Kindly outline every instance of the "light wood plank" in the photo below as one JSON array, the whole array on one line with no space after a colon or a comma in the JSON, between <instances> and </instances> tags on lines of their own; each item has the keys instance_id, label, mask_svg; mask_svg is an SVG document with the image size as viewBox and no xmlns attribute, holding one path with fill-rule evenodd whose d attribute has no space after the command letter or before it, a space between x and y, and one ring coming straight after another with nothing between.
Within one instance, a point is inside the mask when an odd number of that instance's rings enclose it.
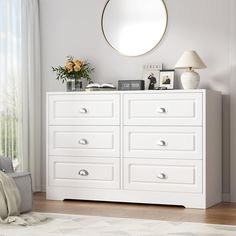
<instances>
[{"instance_id":1,"label":"light wood plank","mask_svg":"<svg viewBox=\"0 0 236 236\"><path fill-rule=\"evenodd\" d=\"M33 211L70 214L90 215L97 216L118 217L131 218L148 219L169 221L190 222L197 222L215 224L227 224L236 225L236 204L232 203L222 203L210 208L206 210L194 209L185 209L184 207L166 206L156 205L117 203L113 203L86 201L52 201L46 200L45 193L34 193Z\"/></svg>"}]
</instances>

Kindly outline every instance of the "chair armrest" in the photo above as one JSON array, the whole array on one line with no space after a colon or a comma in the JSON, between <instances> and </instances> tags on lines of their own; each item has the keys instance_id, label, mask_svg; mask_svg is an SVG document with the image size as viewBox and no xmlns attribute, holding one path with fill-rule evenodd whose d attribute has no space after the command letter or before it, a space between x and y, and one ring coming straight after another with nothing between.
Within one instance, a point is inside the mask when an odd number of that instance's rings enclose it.
<instances>
[{"instance_id":1,"label":"chair armrest","mask_svg":"<svg viewBox=\"0 0 236 236\"><path fill-rule=\"evenodd\" d=\"M8 173L13 173L14 171L11 159L6 157L0 157L0 170L5 172Z\"/></svg>"},{"instance_id":2,"label":"chair armrest","mask_svg":"<svg viewBox=\"0 0 236 236\"><path fill-rule=\"evenodd\" d=\"M20 193L21 197L21 203L20 212L23 213L28 212L32 210L33 199L32 194L32 185L31 174L28 172L18 172L14 173L8 173L7 175L13 178Z\"/></svg>"}]
</instances>

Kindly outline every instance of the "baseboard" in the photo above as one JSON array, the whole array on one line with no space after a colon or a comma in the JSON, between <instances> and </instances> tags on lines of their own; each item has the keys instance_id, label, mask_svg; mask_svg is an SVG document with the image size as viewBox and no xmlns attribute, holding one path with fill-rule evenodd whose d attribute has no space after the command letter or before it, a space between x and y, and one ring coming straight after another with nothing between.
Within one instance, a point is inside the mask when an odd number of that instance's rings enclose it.
<instances>
[{"instance_id":1,"label":"baseboard","mask_svg":"<svg viewBox=\"0 0 236 236\"><path fill-rule=\"evenodd\" d=\"M223 192L222 197L223 202L231 202L230 193L224 193Z\"/></svg>"}]
</instances>

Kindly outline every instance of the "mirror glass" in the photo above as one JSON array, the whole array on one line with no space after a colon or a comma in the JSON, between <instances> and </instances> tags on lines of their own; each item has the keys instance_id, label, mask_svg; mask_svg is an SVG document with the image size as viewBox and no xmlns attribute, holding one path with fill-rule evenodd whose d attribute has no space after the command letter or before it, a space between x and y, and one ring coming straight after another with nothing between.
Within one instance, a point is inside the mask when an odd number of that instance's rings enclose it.
<instances>
[{"instance_id":1,"label":"mirror glass","mask_svg":"<svg viewBox=\"0 0 236 236\"><path fill-rule=\"evenodd\" d=\"M167 25L167 11L164 2L161 0L109 0L106 5L103 12L102 21L102 27L104 35L108 43L115 49L121 53L128 56L136 56L144 54L148 52L154 48L161 40L165 32Z\"/></svg>"}]
</instances>

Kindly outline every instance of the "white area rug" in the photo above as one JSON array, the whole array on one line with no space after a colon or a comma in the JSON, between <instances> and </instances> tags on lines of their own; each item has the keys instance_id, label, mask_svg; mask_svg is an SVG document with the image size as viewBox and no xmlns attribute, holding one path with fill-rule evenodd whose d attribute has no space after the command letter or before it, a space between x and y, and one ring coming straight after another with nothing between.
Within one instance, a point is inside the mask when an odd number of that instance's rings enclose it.
<instances>
[{"instance_id":1,"label":"white area rug","mask_svg":"<svg viewBox=\"0 0 236 236\"><path fill-rule=\"evenodd\" d=\"M236 226L214 225L198 223L187 223L150 220L103 217L78 215L42 213L32 213L36 215L42 215L48 217L47 221L38 225L23 227L25 226L3 225L0 224L0 236L154 236L165 235L173 236L177 235L190 236L228 236L236 236Z\"/></svg>"}]
</instances>

